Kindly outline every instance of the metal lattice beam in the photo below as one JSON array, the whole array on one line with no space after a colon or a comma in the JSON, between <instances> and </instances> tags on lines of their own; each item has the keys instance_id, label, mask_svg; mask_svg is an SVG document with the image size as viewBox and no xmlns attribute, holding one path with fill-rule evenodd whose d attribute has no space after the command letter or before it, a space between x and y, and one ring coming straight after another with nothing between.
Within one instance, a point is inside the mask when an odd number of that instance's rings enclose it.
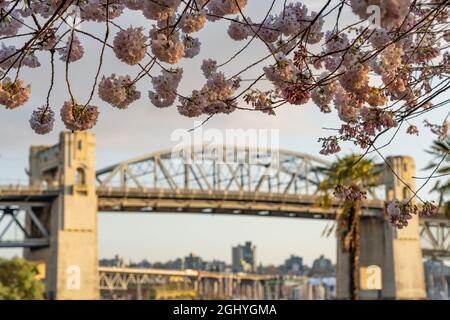
<instances>
[{"instance_id":1,"label":"metal lattice beam","mask_svg":"<svg viewBox=\"0 0 450 320\"><path fill-rule=\"evenodd\" d=\"M50 237L48 230L36 214L31 206L19 207L3 206L5 207L0 207L0 248L25 247L44 247L49 245ZM12 237L10 233L15 233L16 237Z\"/></svg>"},{"instance_id":2,"label":"metal lattice beam","mask_svg":"<svg viewBox=\"0 0 450 320\"><path fill-rule=\"evenodd\" d=\"M99 189L135 189L144 190L148 189L183 190L199 190L207 192L221 191L236 192L276 192L288 194L311 195L324 177L315 169L319 166L328 165L326 161L305 154L286 151L279 151L275 154L268 150L258 150L237 147L225 148L220 156L215 157L205 152L206 146L193 147L187 151L163 151L123 162L98 171L96 175Z\"/></svg>"},{"instance_id":3,"label":"metal lattice beam","mask_svg":"<svg viewBox=\"0 0 450 320\"><path fill-rule=\"evenodd\" d=\"M421 225L420 236L421 234L423 253L425 256L429 256L445 258L450 258L450 223L446 222L439 221L435 222L431 221L426 221Z\"/></svg>"}]
</instances>

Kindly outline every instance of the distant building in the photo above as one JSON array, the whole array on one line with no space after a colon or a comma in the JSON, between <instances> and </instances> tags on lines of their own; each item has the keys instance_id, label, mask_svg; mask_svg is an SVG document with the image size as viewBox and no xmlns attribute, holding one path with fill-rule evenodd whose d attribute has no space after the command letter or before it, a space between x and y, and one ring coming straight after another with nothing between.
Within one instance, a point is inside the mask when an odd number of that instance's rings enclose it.
<instances>
[{"instance_id":1,"label":"distant building","mask_svg":"<svg viewBox=\"0 0 450 320\"><path fill-rule=\"evenodd\" d=\"M214 260L212 261L203 263L203 270L207 271L216 272L226 272L226 264L224 261Z\"/></svg>"},{"instance_id":2,"label":"distant building","mask_svg":"<svg viewBox=\"0 0 450 320\"><path fill-rule=\"evenodd\" d=\"M450 300L450 267L445 265L441 260L436 259L433 259L425 261L424 265L427 296L428 299L437 300Z\"/></svg>"},{"instance_id":3,"label":"distant building","mask_svg":"<svg viewBox=\"0 0 450 320\"><path fill-rule=\"evenodd\" d=\"M180 270L184 269L184 263L183 259L179 258L175 259L177 260L171 261L169 263L168 269L175 269Z\"/></svg>"},{"instance_id":4,"label":"distant building","mask_svg":"<svg viewBox=\"0 0 450 320\"><path fill-rule=\"evenodd\" d=\"M328 276L334 276L335 274L335 269L330 259L326 258L322 255L321 254L319 258L314 260L310 273L311 276L319 277Z\"/></svg>"},{"instance_id":5,"label":"distant building","mask_svg":"<svg viewBox=\"0 0 450 320\"><path fill-rule=\"evenodd\" d=\"M101 259L99 260L99 264L100 266L109 267L125 267L125 263L123 258L122 258L118 255L114 255L116 256L112 259Z\"/></svg>"},{"instance_id":6,"label":"distant building","mask_svg":"<svg viewBox=\"0 0 450 320\"><path fill-rule=\"evenodd\" d=\"M145 259L140 262L134 263L130 262L129 267L132 268L143 268L141 269L151 268L152 266L150 262L147 260Z\"/></svg>"},{"instance_id":7,"label":"distant building","mask_svg":"<svg viewBox=\"0 0 450 320\"><path fill-rule=\"evenodd\" d=\"M292 255L287 259L286 259L282 269L284 273L291 274L299 275L303 273L304 269L303 265L303 261L302 257Z\"/></svg>"},{"instance_id":8,"label":"distant building","mask_svg":"<svg viewBox=\"0 0 450 320\"><path fill-rule=\"evenodd\" d=\"M187 269L198 270L202 270L203 268L203 262L201 258L193 253L191 253L186 257L184 259L184 268Z\"/></svg>"},{"instance_id":9,"label":"distant building","mask_svg":"<svg viewBox=\"0 0 450 320\"><path fill-rule=\"evenodd\" d=\"M239 245L232 248L232 272L256 272L257 267L256 258L256 246L253 246L251 242L247 242L243 245Z\"/></svg>"}]
</instances>

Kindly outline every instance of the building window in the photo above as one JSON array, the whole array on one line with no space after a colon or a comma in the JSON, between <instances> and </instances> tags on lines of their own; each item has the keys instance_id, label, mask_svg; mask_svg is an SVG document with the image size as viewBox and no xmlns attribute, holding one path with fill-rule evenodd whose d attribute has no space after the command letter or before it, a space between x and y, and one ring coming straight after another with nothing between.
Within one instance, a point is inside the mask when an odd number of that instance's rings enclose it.
<instances>
[{"instance_id":1,"label":"building window","mask_svg":"<svg viewBox=\"0 0 450 320\"><path fill-rule=\"evenodd\" d=\"M406 187L404 187L403 190L403 199L408 199L409 197L410 192L409 192L410 190Z\"/></svg>"},{"instance_id":2,"label":"building window","mask_svg":"<svg viewBox=\"0 0 450 320\"><path fill-rule=\"evenodd\" d=\"M82 150L82 142L83 141L79 140L77 145L78 149L78 150Z\"/></svg>"},{"instance_id":3,"label":"building window","mask_svg":"<svg viewBox=\"0 0 450 320\"><path fill-rule=\"evenodd\" d=\"M83 168L79 168L76 170L75 183L77 185L85 185L86 183L86 177L85 170Z\"/></svg>"}]
</instances>

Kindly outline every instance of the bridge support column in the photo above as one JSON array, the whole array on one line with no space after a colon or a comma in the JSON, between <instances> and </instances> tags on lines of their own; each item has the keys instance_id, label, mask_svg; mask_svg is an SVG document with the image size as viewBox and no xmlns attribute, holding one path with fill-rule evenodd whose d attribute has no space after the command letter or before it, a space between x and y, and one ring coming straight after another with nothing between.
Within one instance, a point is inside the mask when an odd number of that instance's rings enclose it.
<instances>
[{"instance_id":1,"label":"bridge support column","mask_svg":"<svg viewBox=\"0 0 450 320\"><path fill-rule=\"evenodd\" d=\"M361 217L360 234L360 251L359 267L374 265L381 267L382 277L382 290L360 290L360 299L426 299L424 275L419 229L419 217L415 216L409 222L409 226L401 230L397 230L391 226L384 216L376 216L369 213ZM415 183L413 177L415 173L414 161L409 157L387 157L387 165L383 177L386 188L386 197L388 201L395 199L399 200L408 199L413 195L411 190L415 190ZM349 299L349 283L351 275L349 264L349 254L343 251L341 242L338 237L337 250L337 299Z\"/></svg>"},{"instance_id":2,"label":"bridge support column","mask_svg":"<svg viewBox=\"0 0 450 320\"><path fill-rule=\"evenodd\" d=\"M46 266L45 288L47 299L99 299L98 261L97 252L97 199L95 187L95 138L93 134L86 132L79 132L75 133L63 132L60 136L59 144L52 147L30 147L30 185L35 186L53 182L59 185L60 191L58 196L51 205L49 212L48 221L51 239L49 247L40 249L24 249L24 257L28 260L34 261L38 260L44 261Z\"/></svg>"}]
</instances>

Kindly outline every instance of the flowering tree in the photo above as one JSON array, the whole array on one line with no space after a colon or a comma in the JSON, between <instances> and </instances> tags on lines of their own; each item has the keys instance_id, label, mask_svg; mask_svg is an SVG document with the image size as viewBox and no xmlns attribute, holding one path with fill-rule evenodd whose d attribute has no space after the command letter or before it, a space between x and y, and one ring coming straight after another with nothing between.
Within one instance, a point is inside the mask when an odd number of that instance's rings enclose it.
<instances>
[{"instance_id":1,"label":"flowering tree","mask_svg":"<svg viewBox=\"0 0 450 320\"><path fill-rule=\"evenodd\" d=\"M277 0L266 0L272 5L264 18L258 21L245 11L247 0L20 0L12 1L0 0L0 36L2 40L0 51L0 103L8 109L18 108L28 101L33 88L20 78L21 70L39 68L41 58L48 54L51 60L52 74L46 101L32 112L29 122L35 133L46 134L52 130L55 119L55 109L50 100L54 77L54 65L58 59L64 64L68 96L59 113L62 121L70 131L93 129L99 117L98 107L91 104L95 94L112 107L124 109L142 97L135 84L150 79L152 87L147 96L156 108L176 107L182 117L212 116L244 110L275 115L276 109L289 105L300 106L312 101L325 115L335 109L342 123L332 136L320 138L323 155L338 153L344 141L354 143L368 153L380 136L392 131L394 137L404 124L408 124L406 132L418 136L417 121L425 121L425 125L442 140L447 137L448 126L447 117L439 123L431 123L422 118L428 111L446 107L448 100L450 61L448 47L450 42L449 15L449 0L324 0L321 9L313 12L301 1L281 1L283 5L281 12L271 12ZM227 33L231 39L242 43L242 47L227 61L219 64L213 57L204 59L200 67L206 82L190 93L180 92L178 88L184 74L178 64L183 59L191 59L201 52L201 40L194 35L206 25L220 20L229 22ZM96 40L100 47L98 66L87 101L82 101L74 95L69 75L69 65L81 63L85 52L82 39ZM267 50L266 56L244 67L234 75L226 75L223 67L231 63L255 41L261 42ZM124 64L137 67L139 71L132 75L102 74L103 56L112 53ZM419 209L409 201L404 203L394 202L390 207L391 221L401 228L410 215ZM121 26L114 21L127 10L140 11L152 26ZM104 36L100 37L76 27L79 22L94 22L104 26ZM245 79L245 74L250 70L260 69L260 75L253 79ZM342 21L342 12L353 13L354 21ZM326 31L324 27L326 19L333 19L334 25ZM425 204L427 214L436 209L429 203ZM269 90L261 89L268 81L271 85Z\"/></svg>"}]
</instances>

